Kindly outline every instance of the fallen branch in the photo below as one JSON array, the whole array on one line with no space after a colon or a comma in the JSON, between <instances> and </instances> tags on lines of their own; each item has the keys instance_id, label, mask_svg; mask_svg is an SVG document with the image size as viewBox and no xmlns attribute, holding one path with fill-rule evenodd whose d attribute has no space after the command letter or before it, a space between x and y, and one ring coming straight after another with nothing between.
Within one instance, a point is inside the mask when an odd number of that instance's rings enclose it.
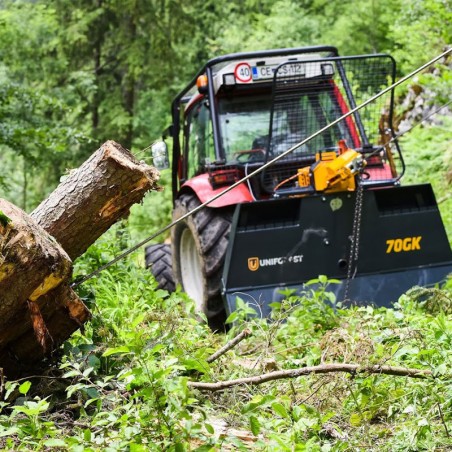
<instances>
[{"instance_id":1,"label":"fallen branch","mask_svg":"<svg viewBox=\"0 0 452 452\"><path fill-rule=\"evenodd\" d=\"M196 389L211 391L217 391L238 385L257 385L274 380L290 378L294 378L311 374L321 374L337 372L344 372L352 374L359 374L363 373L374 374L382 374L415 378L424 378L432 376L432 372L428 370L376 365L370 366L362 366L355 364L327 364L323 365L288 370L276 371L256 376L237 379L235 380L221 381L214 383L192 382L188 382L189 387Z\"/></svg>"},{"instance_id":2,"label":"fallen branch","mask_svg":"<svg viewBox=\"0 0 452 452\"><path fill-rule=\"evenodd\" d=\"M207 358L206 362L211 363L217 359L244 339L248 337L251 333L250 329L245 329L240 333L228 342L221 348L216 352Z\"/></svg>"}]
</instances>

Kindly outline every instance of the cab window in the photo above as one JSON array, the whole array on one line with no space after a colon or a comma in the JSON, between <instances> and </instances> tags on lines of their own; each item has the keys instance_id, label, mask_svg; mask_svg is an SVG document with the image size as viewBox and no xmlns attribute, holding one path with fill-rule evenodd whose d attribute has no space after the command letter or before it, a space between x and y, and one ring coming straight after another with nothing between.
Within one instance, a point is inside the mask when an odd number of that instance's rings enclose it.
<instances>
[{"instance_id":1,"label":"cab window","mask_svg":"<svg viewBox=\"0 0 452 452\"><path fill-rule=\"evenodd\" d=\"M214 150L212 128L210 117L210 112L205 101L202 101L194 106L187 115L185 127L186 132L185 159L188 165L187 170L187 176L190 178L200 173L203 167L207 164L214 161Z\"/></svg>"},{"instance_id":2,"label":"cab window","mask_svg":"<svg viewBox=\"0 0 452 452\"><path fill-rule=\"evenodd\" d=\"M245 161L247 159L258 159L263 160L263 154L254 154L248 151L253 151L255 147L262 148L266 146L269 128L271 97L270 95L263 95L251 96L224 97L219 100L219 120L221 135L221 144L227 162ZM243 154L244 159L240 158Z\"/></svg>"}]
</instances>

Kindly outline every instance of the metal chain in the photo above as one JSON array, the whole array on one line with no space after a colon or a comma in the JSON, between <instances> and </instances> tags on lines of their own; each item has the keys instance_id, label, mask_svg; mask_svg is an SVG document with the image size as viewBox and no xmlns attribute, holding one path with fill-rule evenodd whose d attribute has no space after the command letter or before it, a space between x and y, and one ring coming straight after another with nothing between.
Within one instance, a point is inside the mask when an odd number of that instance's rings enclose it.
<instances>
[{"instance_id":1,"label":"metal chain","mask_svg":"<svg viewBox=\"0 0 452 452\"><path fill-rule=\"evenodd\" d=\"M363 207L363 196L364 190L360 180L359 179L357 191L356 209L356 213L357 219L356 217L355 238L355 244L354 261L356 262L358 261L359 249L360 240L361 224L362 215ZM353 277L356 275L354 273ZM356 268L355 271L356 274Z\"/></svg>"},{"instance_id":2,"label":"metal chain","mask_svg":"<svg viewBox=\"0 0 452 452\"><path fill-rule=\"evenodd\" d=\"M357 181L358 186L356 192L353 220L352 234L350 237L350 249L346 282L344 296L344 301L349 301L349 292L351 280L355 278L358 266L359 248L360 240L361 224L363 205L363 193L364 191L360 176Z\"/></svg>"},{"instance_id":3,"label":"metal chain","mask_svg":"<svg viewBox=\"0 0 452 452\"><path fill-rule=\"evenodd\" d=\"M361 179L359 179L356 193L356 197L354 211L352 234L350 238L351 242L350 247L350 252L348 269L343 302L349 301L349 293L351 281L356 275L358 267L359 248L360 242L361 222L363 207L363 186L361 183ZM419 121L404 131L399 133L382 146L386 146L396 139L402 136L437 113L444 108L451 104L452 100L450 100L435 110L424 117ZM369 156L369 157L380 151L380 148Z\"/></svg>"}]
</instances>

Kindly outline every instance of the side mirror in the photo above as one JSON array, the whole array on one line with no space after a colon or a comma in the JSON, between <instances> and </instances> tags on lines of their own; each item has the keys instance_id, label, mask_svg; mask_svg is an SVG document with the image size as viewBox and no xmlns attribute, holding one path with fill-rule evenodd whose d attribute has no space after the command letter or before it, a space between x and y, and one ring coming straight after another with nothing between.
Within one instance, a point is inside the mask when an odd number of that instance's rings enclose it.
<instances>
[{"instance_id":1,"label":"side mirror","mask_svg":"<svg viewBox=\"0 0 452 452\"><path fill-rule=\"evenodd\" d=\"M163 141L158 141L151 146L152 157L153 159L153 163L156 169L160 170L169 169L169 162L167 144Z\"/></svg>"}]
</instances>

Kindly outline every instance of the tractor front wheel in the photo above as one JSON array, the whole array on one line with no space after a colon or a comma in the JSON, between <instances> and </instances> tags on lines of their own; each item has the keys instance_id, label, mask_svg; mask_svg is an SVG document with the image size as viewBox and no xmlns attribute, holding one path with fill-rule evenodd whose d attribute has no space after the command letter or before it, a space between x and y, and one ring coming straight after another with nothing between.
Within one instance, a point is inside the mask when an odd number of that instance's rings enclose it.
<instances>
[{"instance_id":1,"label":"tractor front wheel","mask_svg":"<svg viewBox=\"0 0 452 452\"><path fill-rule=\"evenodd\" d=\"M224 322L226 318L226 313L221 294L221 281L232 216L232 208L210 208L206 207L186 218L173 227L172 236L173 272L176 282L181 284L182 288L195 302L196 310L205 314L211 328L215 330L224 329ZM181 195L176 201L173 213L173 220L177 220L200 205L199 199L193 194L186 193Z\"/></svg>"}]
</instances>

